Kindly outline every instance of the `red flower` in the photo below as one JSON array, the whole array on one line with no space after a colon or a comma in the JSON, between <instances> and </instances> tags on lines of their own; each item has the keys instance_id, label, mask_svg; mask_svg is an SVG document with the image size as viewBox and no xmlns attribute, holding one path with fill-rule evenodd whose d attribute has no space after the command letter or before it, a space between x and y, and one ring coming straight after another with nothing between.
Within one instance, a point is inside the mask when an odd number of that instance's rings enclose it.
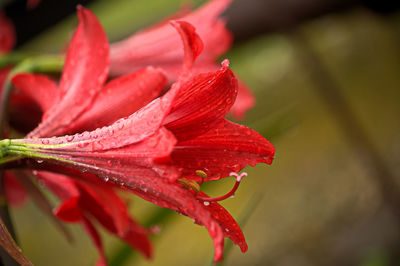
<instances>
[{"instance_id":1,"label":"red flower","mask_svg":"<svg viewBox=\"0 0 400 266\"><path fill-rule=\"evenodd\" d=\"M8 152L12 154L23 154L25 144L32 152L30 156L49 161L62 159L58 163L73 167L100 175L132 191L143 198L163 207L167 207L193 218L197 223L206 227L213 239L216 251L215 261L222 259L223 237L228 236L245 251L247 247L242 233L238 225L224 209L215 203L205 206L204 203L213 201L188 189L188 183L179 177L195 180L198 170L205 170L209 176L206 181L227 176L226 171L239 170L248 164L254 165L259 162L271 163L274 152L273 146L259 134L248 128L226 121L223 117L233 103L236 92L236 80L226 62L221 70L197 76L184 82L179 82L165 95L126 119L118 121L112 125L86 134L45 139L12 140ZM179 170L178 175L163 166L163 162ZM171 153L171 161L166 161L167 156ZM174 146L175 142L173 136L177 137L178 143ZM162 126L162 124L171 131L173 135ZM121 130L119 125L124 125ZM140 122L147 126L141 126Z\"/></svg>"},{"instance_id":2,"label":"red flower","mask_svg":"<svg viewBox=\"0 0 400 266\"><path fill-rule=\"evenodd\" d=\"M86 9L80 8L78 12L80 23L68 50L63 74L59 86L44 75L22 74L14 76L12 81L15 86L38 104L44 113L42 122L29 136L35 138L95 129L113 122L119 118L129 115L153 99L159 93L166 83L166 79L162 71L151 67L137 71L113 80L103 87L108 72L108 43L104 32L100 24L92 13ZM65 181L57 186L48 186L60 197L60 190L76 195L75 190L80 190L76 197L76 204L70 206L69 202L65 197L61 200L67 200L62 206L68 205L71 211L59 217L66 221L81 222L92 237L97 246L101 249L101 242L89 218L82 214L80 219L71 220L67 218L69 214L82 213L87 209L84 204L95 192L89 193L89 189L80 189L86 185L80 181L68 181L70 178L58 176ZM149 244L144 242L148 233L142 229L138 231L133 220L127 214L123 203L119 206L120 215L130 219L130 223L125 223L127 229L132 228L123 234L121 230L114 230L108 226L104 226L110 231L140 250L147 256L151 256L151 249ZM89 183L93 191L103 190L102 194L106 193L118 197L110 186L102 188L98 181ZM56 177L43 171L39 176L44 180ZM107 201L100 202L105 210L114 202ZM98 221L104 225L104 216L97 216ZM110 219L118 218L114 215ZM102 249L99 254L103 254Z\"/></svg>"},{"instance_id":3,"label":"red flower","mask_svg":"<svg viewBox=\"0 0 400 266\"><path fill-rule=\"evenodd\" d=\"M166 94L147 105L127 118L121 119L109 126L79 134L60 137L42 138L37 137L71 131L85 111L89 113L96 104L96 91L101 93L101 88L107 63L105 59L90 59L96 55L96 49L87 50L90 46L97 47L106 54L105 48L101 45L103 32L91 24L96 19L88 10L80 9L81 23L69 48L66 64L60 86L61 96L54 96L56 105L52 105L45 114L42 124L30 134L28 139L2 141L2 155L14 155L33 158L38 161L30 166L40 169L55 170L76 176L87 181L75 184L82 197L89 191L82 189L92 176L75 172L63 167L54 168L51 164L55 163L96 174L113 184L132 191L139 196L160 206L169 208L193 218L197 223L206 227L214 241L215 251L214 261L222 260L223 238L228 237L241 247L243 252L247 250L246 242L238 225L224 208L215 202L233 194L239 184L241 176L237 176L237 181L233 190L225 196L211 199L199 190L200 173L202 181L215 180L227 176L232 171L239 171L248 164L253 165L260 162L271 163L274 153L274 147L258 133L248 128L227 121L224 117L235 101L237 93L237 80L228 67L228 61L224 61L221 69L191 77L190 68L201 51L202 44L193 27L185 22L173 22L174 26L182 36L185 54L183 74ZM82 201L78 208L72 208L72 215L67 207L72 203L66 203L67 218L75 217L84 224L99 248L102 248L97 234L83 213L88 211ZM75 190L61 187L70 193L63 198L68 202L76 196ZM80 44L89 55L81 54L84 58L74 57ZM26 80L33 80L32 84L43 77L26 75L19 77ZM80 88L86 88L82 95L78 95ZM18 84L17 76L13 83ZM97 43L90 42L93 37ZM80 66L81 60L86 66ZM47 108L43 102L42 108Z\"/></svg>"},{"instance_id":4,"label":"red flower","mask_svg":"<svg viewBox=\"0 0 400 266\"><path fill-rule=\"evenodd\" d=\"M99 262L106 264L106 260L100 238L91 221L93 218L110 232L118 236L147 257L151 257L152 253L151 245L147 237L149 231L145 230L129 217L125 204L117 194L107 186L99 182L78 181L58 174L40 172L36 174L38 179L42 181L44 185L57 194L63 202L55 210L55 214L58 218L67 222L77 222L82 223L85 229L92 238L98 249L101 256Z\"/></svg>"},{"instance_id":5,"label":"red flower","mask_svg":"<svg viewBox=\"0 0 400 266\"><path fill-rule=\"evenodd\" d=\"M161 67L166 71L170 80L176 80L180 73L181 69L181 63L183 56L183 51L180 46L180 39L169 25L169 19L154 26L139 32L126 39L111 45L111 51L110 55L111 63L111 74L123 74L149 65ZM204 43L204 50L194 65L193 70L194 73L200 73L217 70L218 66L217 59L228 50L232 42L232 36L225 26L225 21L218 17L229 5L232 0L212 0L197 10L193 11L188 10L172 16L174 20L186 21L194 26ZM243 82L239 82L238 93L237 99L231 110L232 114L237 118L242 119L246 111L254 106L255 100L253 95Z\"/></svg>"}]
</instances>

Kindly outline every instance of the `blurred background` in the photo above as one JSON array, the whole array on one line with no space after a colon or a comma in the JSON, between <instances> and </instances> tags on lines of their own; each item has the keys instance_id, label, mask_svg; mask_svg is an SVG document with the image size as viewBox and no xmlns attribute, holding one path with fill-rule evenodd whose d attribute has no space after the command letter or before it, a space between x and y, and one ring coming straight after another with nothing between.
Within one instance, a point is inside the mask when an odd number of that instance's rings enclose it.
<instances>
[{"instance_id":1,"label":"blurred background","mask_svg":"<svg viewBox=\"0 0 400 266\"><path fill-rule=\"evenodd\" d=\"M243 255L237 247L227 247L224 265L277 265L281 266L346 265L373 266L400 265L400 38L400 24L399 1L317 0L236 0L224 14L235 37L233 48L224 58L229 58L234 71L255 93L257 104L241 123L259 131L276 146L276 159L271 166L260 165L246 169L249 174L234 197L221 202L241 224L249 246L249 251ZM27 10L25 1L1 0L1 6L16 25L18 42L16 49L24 52L59 53L64 47L77 23L75 7L79 3L93 10L104 26L111 42L119 40L172 14L189 1L173 0L123 0L61 1L43 0L35 9ZM103 232L107 254L111 265L210 265L213 253L212 242L204 228L194 225L192 220L170 211L162 209L127 194L131 212L142 224L160 226L161 232L153 238L155 253L153 261L146 261L116 239ZM98 255L90 240L79 226L69 226L74 233L75 243L70 245L48 219L34 204L29 203L23 207L11 210L19 242L27 256L37 265L94 265ZM227 179L211 183L206 189L210 195L221 195L229 189L234 181ZM190 1L196 7L205 1Z\"/></svg>"}]
</instances>

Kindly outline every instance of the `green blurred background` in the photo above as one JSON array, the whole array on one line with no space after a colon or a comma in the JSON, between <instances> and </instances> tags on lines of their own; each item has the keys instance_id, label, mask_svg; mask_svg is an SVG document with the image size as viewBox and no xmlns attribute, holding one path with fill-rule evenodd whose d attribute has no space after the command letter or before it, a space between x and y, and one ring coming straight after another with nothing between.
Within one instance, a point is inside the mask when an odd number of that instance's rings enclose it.
<instances>
[{"instance_id":1,"label":"green blurred background","mask_svg":"<svg viewBox=\"0 0 400 266\"><path fill-rule=\"evenodd\" d=\"M375 13L369 9L357 5L338 12L331 12L278 31L269 31L238 40L225 58L230 58L232 68L249 86L256 96L257 104L241 123L254 128L270 140L276 146L276 159L271 166L260 165L245 169L249 174L234 197L221 203L240 221L249 246L248 252L244 254L235 246L225 254L225 265L350 265L371 266L400 265L400 221L396 208L396 196L393 201L390 196L398 191L400 168L400 107L400 15L397 11L384 15ZM103 232L107 254L113 265L210 265L213 253L212 241L204 228L193 224L192 220L169 211L165 211L134 196L126 195L129 199L131 213L142 223L158 224L162 230L153 239L155 254L153 261L147 261L136 254L124 254L125 247L116 239ZM80 226L68 226L73 232L76 241L71 245L40 210L31 202L22 208L13 209L12 214L20 244L27 255L36 265L93 265L98 256L93 245ZM100 19L111 41L118 40L177 11L182 1L142 0L92 1L88 6ZM63 48L76 24L76 16L72 15L18 48L20 52L58 53ZM212 183L206 189L210 195L221 195L231 188L233 180L227 179ZM381 185L388 179L392 180L392 191ZM194 1L196 6L205 1Z\"/></svg>"}]
</instances>

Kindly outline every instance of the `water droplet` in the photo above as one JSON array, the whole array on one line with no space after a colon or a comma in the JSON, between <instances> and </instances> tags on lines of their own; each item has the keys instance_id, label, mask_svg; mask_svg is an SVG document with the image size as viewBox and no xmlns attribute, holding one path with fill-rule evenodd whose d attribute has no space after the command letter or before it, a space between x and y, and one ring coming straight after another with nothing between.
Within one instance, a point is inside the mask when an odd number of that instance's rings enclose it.
<instances>
[{"instance_id":1,"label":"water droplet","mask_svg":"<svg viewBox=\"0 0 400 266\"><path fill-rule=\"evenodd\" d=\"M37 164L38 162L39 164L44 162L42 161L44 160L37 160Z\"/></svg>"},{"instance_id":2,"label":"water droplet","mask_svg":"<svg viewBox=\"0 0 400 266\"><path fill-rule=\"evenodd\" d=\"M205 201L202 203L206 206L209 206L210 204L210 202L206 201Z\"/></svg>"},{"instance_id":3,"label":"water droplet","mask_svg":"<svg viewBox=\"0 0 400 266\"><path fill-rule=\"evenodd\" d=\"M84 143L79 143L78 146L79 148L83 148L89 145L89 142L82 142Z\"/></svg>"},{"instance_id":4,"label":"water droplet","mask_svg":"<svg viewBox=\"0 0 400 266\"><path fill-rule=\"evenodd\" d=\"M109 177L107 177L104 179L106 183L107 182L109 181Z\"/></svg>"},{"instance_id":5,"label":"water droplet","mask_svg":"<svg viewBox=\"0 0 400 266\"><path fill-rule=\"evenodd\" d=\"M38 173L38 171L36 170L34 170L33 169L32 174L36 176Z\"/></svg>"}]
</instances>

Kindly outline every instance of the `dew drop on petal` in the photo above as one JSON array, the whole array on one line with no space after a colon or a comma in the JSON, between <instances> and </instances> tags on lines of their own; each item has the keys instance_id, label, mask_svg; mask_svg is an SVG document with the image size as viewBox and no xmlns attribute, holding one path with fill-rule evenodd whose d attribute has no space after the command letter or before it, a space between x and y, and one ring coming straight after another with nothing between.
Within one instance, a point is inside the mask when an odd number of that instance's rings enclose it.
<instances>
[{"instance_id":1,"label":"dew drop on petal","mask_svg":"<svg viewBox=\"0 0 400 266\"><path fill-rule=\"evenodd\" d=\"M209 206L210 204L210 202L206 201L205 201L202 203L206 206Z\"/></svg>"}]
</instances>

